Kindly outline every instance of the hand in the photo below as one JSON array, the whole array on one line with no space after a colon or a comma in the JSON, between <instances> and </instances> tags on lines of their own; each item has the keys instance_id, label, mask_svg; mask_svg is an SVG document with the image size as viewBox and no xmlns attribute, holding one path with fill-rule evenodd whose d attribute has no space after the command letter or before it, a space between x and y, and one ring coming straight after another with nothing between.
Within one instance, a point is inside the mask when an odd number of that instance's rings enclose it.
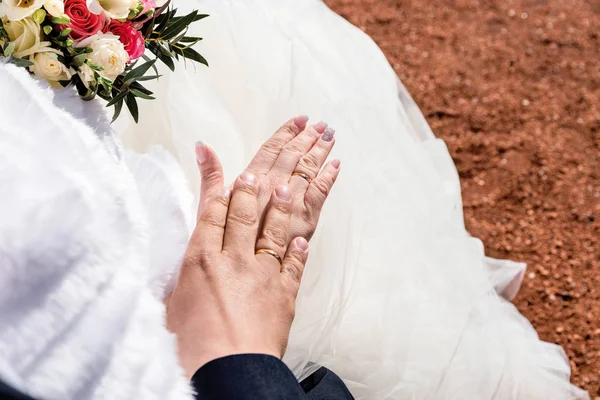
<instances>
[{"instance_id":1,"label":"hand","mask_svg":"<svg viewBox=\"0 0 600 400\"><path fill-rule=\"evenodd\" d=\"M167 325L177 336L180 361L189 378L204 364L214 359L233 354L260 353L281 357L285 349L294 315L295 301L308 252L308 242L303 238L297 238L290 243L290 223L293 203L292 194L288 186L279 186L273 193L265 215L263 229L259 233L258 195L259 189L257 177L246 172L235 182L232 196L227 188L206 201L188 249L177 285L171 296L167 316ZM282 262L270 254L255 254L255 248L275 249ZM275 237L280 242L274 243L270 237Z\"/></svg>"},{"instance_id":2,"label":"hand","mask_svg":"<svg viewBox=\"0 0 600 400\"><path fill-rule=\"evenodd\" d=\"M202 179L198 224L189 245L177 285L169 300L167 315L167 325L177 336L181 364L190 378L199 367L212 360L231 354L260 353L283 357L295 311L295 301L308 252L307 239L293 234L292 221L296 221L298 231L309 237L314 232L321 208L339 172L339 162L332 162L319 174L315 167L322 165L333 144L333 135L326 140L319 138L325 130L324 123L305 130L295 119L287 123L261 149L249 167L265 171L269 162L273 164L262 178L246 170L235 182L232 195L223 186L222 168L214 151L209 146L199 145L197 150ZM296 168L274 169L278 159L284 155L298 160L297 170L318 177L310 183L300 177L288 177ZM270 254L255 254L255 249L271 249L283 260L282 264ZM264 193L287 176L291 185L277 185L266 200ZM302 143L306 151L304 156L294 154L290 149ZM317 160L307 168L301 160L309 153ZM280 153L275 157L270 153L277 147ZM281 165L292 162L284 159Z\"/></svg>"},{"instance_id":3,"label":"hand","mask_svg":"<svg viewBox=\"0 0 600 400\"><path fill-rule=\"evenodd\" d=\"M259 214L262 214L271 194L277 185L290 184L294 197L294 208L291 224L291 237L300 236L310 240L316 228L322 207L339 173L340 160L333 160L321 170L335 143L335 130L323 122L307 127L307 117L301 116L287 121L272 137L263 144L245 171L253 174L258 177L259 195ZM210 147L200 143L197 149L197 154L202 176L200 203L200 211L204 202L223 186L223 174L221 166L214 152ZM301 176L291 176L295 171L304 174L312 181L310 183Z\"/></svg>"}]
</instances>

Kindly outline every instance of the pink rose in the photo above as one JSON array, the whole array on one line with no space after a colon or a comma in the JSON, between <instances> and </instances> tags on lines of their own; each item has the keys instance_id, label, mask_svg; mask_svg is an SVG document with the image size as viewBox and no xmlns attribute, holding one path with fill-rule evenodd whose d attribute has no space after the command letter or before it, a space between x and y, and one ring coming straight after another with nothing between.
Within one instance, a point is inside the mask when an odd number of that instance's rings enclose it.
<instances>
[{"instance_id":1,"label":"pink rose","mask_svg":"<svg viewBox=\"0 0 600 400\"><path fill-rule=\"evenodd\" d=\"M142 4L143 5L143 9L140 14L143 14L150 10L154 10L157 7L156 0L139 0Z\"/></svg>"},{"instance_id":2,"label":"pink rose","mask_svg":"<svg viewBox=\"0 0 600 400\"><path fill-rule=\"evenodd\" d=\"M85 0L65 0L65 13L70 19L70 23L66 25L61 25L60 29L68 28L72 29L70 36L74 41L80 41L97 33L103 29L106 23L106 17L103 12L98 15L91 13L88 8Z\"/></svg>"},{"instance_id":3,"label":"pink rose","mask_svg":"<svg viewBox=\"0 0 600 400\"><path fill-rule=\"evenodd\" d=\"M111 22L104 28L103 32L107 33L109 32L119 37L119 39L123 44L125 49L129 55L131 61L135 60L143 55L145 50L145 44L144 39L140 31L136 30L130 21L126 21L122 23L112 19Z\"/></svg>"}]
</instances>

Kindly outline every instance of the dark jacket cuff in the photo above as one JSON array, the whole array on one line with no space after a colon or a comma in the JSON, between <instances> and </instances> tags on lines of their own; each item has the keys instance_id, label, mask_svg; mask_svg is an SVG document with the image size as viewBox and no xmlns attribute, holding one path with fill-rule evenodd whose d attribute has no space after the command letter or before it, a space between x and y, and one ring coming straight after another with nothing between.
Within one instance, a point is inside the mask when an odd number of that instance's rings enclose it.
<instances>
[{"instance_id":1,"label":"dark jacket cuff","mask_svg":"<svg viewBox=\"0 0 600 400\"><path fill-rule=\"evenodd\" d=\"M284 400L295 400L303 398L305 393L290 370L282 361L275 357L263 354L241 354L224 357L214 360L201 367L194 375L191 382L198 395L198 399L207 400L243 400L247 399Z\"/></svg>"}]
</instances>

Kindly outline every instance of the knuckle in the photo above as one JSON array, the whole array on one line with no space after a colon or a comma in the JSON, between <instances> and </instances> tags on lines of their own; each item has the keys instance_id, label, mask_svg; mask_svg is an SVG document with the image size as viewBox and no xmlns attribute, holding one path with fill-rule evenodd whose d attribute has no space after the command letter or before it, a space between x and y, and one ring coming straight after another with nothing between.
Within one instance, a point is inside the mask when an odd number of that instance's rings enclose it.
<instances>
[{"instance_id":1,"label":"knuckle","mask_svg":"<svg viewBox=\"0 0 600 400\"><path fill-rule=\"evenodd\" d=\"M316 156L312 153L308 153L303 156L299 162L299 166L302 167L311 172L318 171L320 167L320 163Z\"/></svg>"},{"instance_id":2,"label":"knuckle","mask_svg":"<svg viewBox=\"0 0 600 400\"><path fill-rule=\"evenodd\" d=\"M305 154L305 150L301 143L300 143L296 141L292 141L285 146L285 153L298 158Z\"/></svg>"},{"instance_id":3,"label":"knuckle","mask_svg":"<svg viewBox=\"0 0 600 400\"><path fill-rule=\"evenodd\" d=\"M283 125L278 132L279 133L286 137L293 137L297 135L298 128L295 126L293 122Z\"/></svg>"},{"instance_id":4,"label":"knuckle","mask_svg":"<svg viewBox=\"0 0 600 400\"><path fill-rule=\"evenodd\" d=\"M221 172L213 167L208 167L202 171L202 181L209 183L217 182L220 180L221 176Z\"/></svg>"},{"instance_id":5,"label":"knuckle","mask_svg":"<svg viewBox=\"0 0 600 400\"><path fill-rule=\"evenodd\" d=\"M275 245L283 249L287 243L287 234L283 228L282 224L277 224L279 225L266 226L263 231L263 237L271 242Z\"/></svg>"},{"instance_id":6,"label":"knuckle","mask_svg":"<svg viewBox=\"0 0 600 400\"><path fill-rule=\"evenodd\" d=\"M211 227L221 227L223 224L222 217L218 216L213 210L208 210L202 213L201 220L204 226L205 225Z\"/></svg>"},{"instance_id":7,"label":"knuckle","mask_svg":"<svg viewBox=\"0 0 600 400\"><path fill-rule=\"evenodd\" d=\"M230 210L229 218L234 222L236 222L242 225L248 226L252 226L256 224L258 220L257 212L252 207L246 206L240 206Z\"/></svg>"},{"instance_id":8,"label":"knuckle","mask_svg":"<svg viewBox=\"0 0 600 400\"><path fill-rule=\"evenodd\" d=\"M327 197L330 191L330 185L327 179L319 179L312 182L313 183L315 188L323 197Z\"/></svg>"},{"instance_id":9,"label":"knuckle","mask_svg":"<svg viewBox=\"0 0 600 400\"><path fill-rule=\"evenodd\" d=\"M219 207L215 207L215 201L220 202L224 200L211 198L204 200L199 220L204 224L210 226L219 226L223 225L224 221L224 215L220 212Z\"/></svg>"},{"instance_id":10,"label":"knuckle","mask_svg":"<svg viewBox=\"0 0 600 400\"><path fill-rule=\"evenodd\" d=\"M261 147L261 152L267 153L273 155L278 155L280 152L284 144L282 140L277 138L273 138L265 142Z\"/></svg>"},{"instance_id":11,"label":"knuckle","mask_svg":"<svg viewBox=\"0 0 600 400\"><path fill-rule=\"evenodd\" d=\"M299 256L294 256L294 260L284 266L286 272L293 282L299 284L301 280L304 264L297 258L295 258Z\"/></svg>"},{"instance_id":12,"label":"knuckle","mask_svg":"<svg viewBox=\"0 0 600 400\"><path fill-rule=\"evenodd\" d=\"M214 260L215 255L210 252L203 249L198 250L193 252L188 252L184 255L182 265L193 268L205 268L210 267Z\"/></svg>"}]
</instances>

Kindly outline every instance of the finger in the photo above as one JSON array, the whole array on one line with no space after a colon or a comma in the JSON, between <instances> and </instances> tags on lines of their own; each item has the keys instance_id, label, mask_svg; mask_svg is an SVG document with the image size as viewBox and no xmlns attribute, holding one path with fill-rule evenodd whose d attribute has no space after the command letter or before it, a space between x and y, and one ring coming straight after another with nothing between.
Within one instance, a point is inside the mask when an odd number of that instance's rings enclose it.
<instances>
[{"instance_id":1,"label":"finger","mask_svg":"<svg viewBox=\"0 0 600 400\"><path fill-rule=\"evenodd\" d=\"M283 284L291 293L295 297L297 296L302 276L308 257L308 250L309 246L307 240L301 237L296 237L290 245L283 261L281 273Z\"/></svg>"},{"instance_id":2,"label":"finger","mask_svg":"<svg viewBox=\"0 0 600 400\"><path fill-rule=\"evenodd\" d=\"M256 176L246 171L239 177L235 182L227 216L226 231L224 236L223 251L245 255L249 253L254 253L256 241L259 221L258 208L258 180Z\"/></svg>"},{"instance_id":3,"label":"finger","mask_svg":"<svg viewBox=\"0 0 600 400\"><path fill-rule=\"evenodd\" d=\"M301 158L294 169L294 173L300 173L304 176L293 175L290 179L290 185L294 193L304 193L310 182L316 178L332 149L335 143L335 130L328 126L325 131L312 147L310 151Z\"/></svg>"},{"instance_id":4,"label":"finger","mask_svg":"<svg viewBox=\"0 0 600 400\"><path fill-rule=\"evenodd\" d=\"M309 215L315 217L317 220L324 203L328 196L338 176L340 169L340 160L334 159L324 167L320 174L309 185L304 198L304 203Z\"/></svg>"},{"instance_id":5,"label":"finger","mask_svg":"<svg viewBox=\"0 0 600 400\"><path fill-rule=\"evenodd\" d=\"M219 193L207 199L203 208L198 218L198 223L190 241L190 247L194 247L197 251L191 253L202 252L221 252L223 246L225 229L227 221L227 216L231 195L231 191L227 188L221 188Z\"/></svg>"},{"instance_id":6,"label":"finger","mask_svg":"<svg viewBox=\"0 0 600 400\"><path fill-rule=\"evenodd\" d=\"M303 115L294 118L288 121L276 131L274 135L263 144L258 152L248 166L247 170L255 174L259 175L268 173L270 171L284 146L301 132L305 129L308 120L308 116Z\"/></svg>"},{"instance_id":7,"label":"finger","mask_svg":"<svg viewBox=\"0 0 600 400\"><path fill-rule=\"evenodd\" d=\"M279 256L279 260L269 254L257 254L257 259L267 266L278 272L281 270L281 261L284 257L289 243L292 207L292 193L289 187L285 185L281 185L276 188L271 197L259 237L256 243L256 250L266 249L273 251Z\"/></svg>"},{"instance_id":8,"label":"finger","mask_svg":"<svg viewBox=\"0 0 600 400\"><path fill-rule=\"evenodd\" d=\"M210 198L218 194L223 187L224 182L223 169L220 161L214 150L209 146L201 142L196 142L196 153L197 163L199 167L201 176L201 186L200 190L198 216L200 215L205 202Z\"/></svg>"},{"instance_id":9,"label":"finger","mask_svg":"<svg viewBox=\"0 0 600 400\"><path fill-rule=\"evenodd\" d=\"M275 163L269 174L274 182L288 182L291 175L294 171L300 159L312 148L314 144L321 135L326 129L328 125L324 122L320 122L307 128L289 143L285 145Z\"/></svg>"}]
</instances>

